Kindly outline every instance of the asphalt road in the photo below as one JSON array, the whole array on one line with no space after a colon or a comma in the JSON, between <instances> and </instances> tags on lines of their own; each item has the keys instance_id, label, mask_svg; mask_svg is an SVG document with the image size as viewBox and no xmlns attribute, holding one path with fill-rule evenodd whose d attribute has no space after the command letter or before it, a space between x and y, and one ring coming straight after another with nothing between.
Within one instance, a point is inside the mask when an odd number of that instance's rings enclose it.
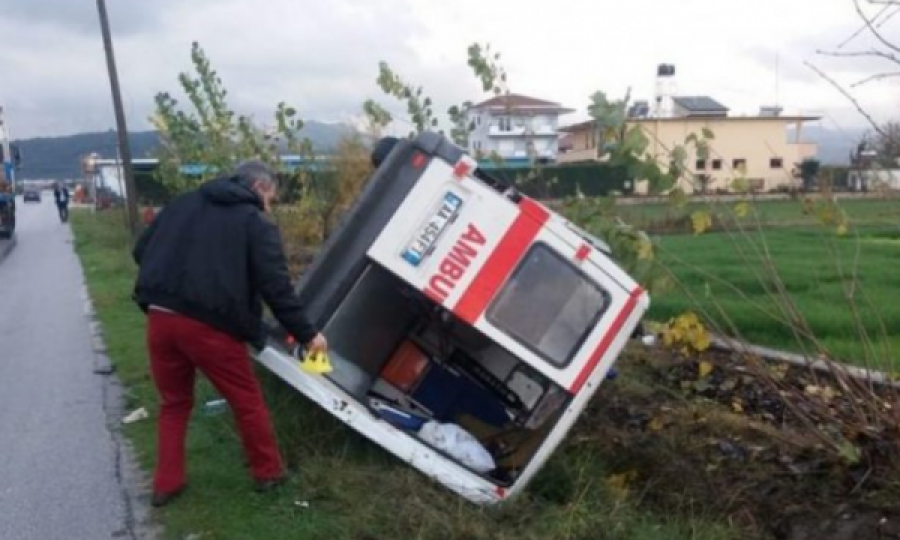
<instances>
[{"instance_id":1,"label":"asphalt road","mask_svg":"<svg viewBox=\"0 0 900 540\"><path fill-rule=\"evenodd\" d=\"M93 336L83 292L83 279L80 264L73 250L69 225L60 223L50 194L44 193L42 204L18 202L17 245L0 264L0 540L98 540L112 538L148 538L153 536L146 527L147 505L143 482L132 465L131 453L119 433L122 415L120 390L115 376L95 374L94 369L108 365Z\"/></svg>"}]
</instances>

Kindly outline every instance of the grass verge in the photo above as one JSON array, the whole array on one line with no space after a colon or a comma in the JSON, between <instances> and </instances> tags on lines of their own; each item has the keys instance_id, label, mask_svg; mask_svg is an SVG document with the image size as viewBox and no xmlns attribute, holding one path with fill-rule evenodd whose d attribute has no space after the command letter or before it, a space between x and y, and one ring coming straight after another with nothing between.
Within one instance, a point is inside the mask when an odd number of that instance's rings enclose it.
<instances>
[{"instance_id":1,"label":"grass verge","mask_svg":"<svg viewBox=\"0 0 900 540\"><path fill-rule=\"evenodd\" d=\"M626 222L643 230L652 230L656 224L678 218L699 210L708 210L711 203L690 202L683 208L676 208L670 203L621 204L616 207L616 211ZM839 204L852 222L858 226L874 226L900 223L900 199L892 198L879 198L877 199L841 199ZM802 200L755 200L750 198L759 216L760 221L765 228L782 227L810 226L818 224L815 215L802 214ZM817 194L811 194L811 198L818 199ZM712 203L714 206L722 203Z\"/></svg>"},{"instance_id":2,"label":"grass verge","mask_svg":"<svg viewBox=\"0 0 900 540\"><path fill-rule=\"evenodd\" d=\"M869 356L880 359L873 367L886 370L897 369L890 362L900 348L900 305L894 300L900 276L893 268L900 251L900 228L896 225L858 229L858 235L837 236L822 228L800 228L753 231L733 238L724 233L712 233L699 236L677 235L658 237L664 262L690 294L679 288L655 298L650 315L659 321L688 310L704 309L715 318L723 319L720 308L748 340L782 349L799 350L799 345L789 326L783 322L782 299L771 276L761 273L762 259L751 255L749 263L742 254L752 253L755 246L760 246L764 235L770 259L791 298L819 340L838 358L859 364L868 356L860 332L865 332L873 341ZM854 315L847 297L852 291L860 312L859 321Z\"/></svg>"},{"instance_id":3,"label":"grass verge","mask_svg":"<svg viewBox=\"0 0 900 540\"><path fill-rule=\"evenodd\" d=\"M636 500L620 488L600 445L584 444L587 422L580 422L572 439L581 442L565 444L533 483L527 494L498 508L482 509L468 504L368 442L260 368L260 372L288 466L297 471L295 479L281 492L260 496L253 493L230 415L207 416L197 412L192 420L188 443L190 488L184 497L158 514L170 539L198 533L203 540L304 539L513 539L722 540L739 537L733 530L715 523L697 507L688 514L659 516L639 507ZM147 368L143 316L129 298L136 269L130 259L126 232L117 213L96 214L74 211L71 217L76 246L104 333L111 358L124 385L129 407L145 406L151 413L151 420L126 426L126 435L132 439L142 466L149 470L154 462L156 396ZM198 403L212 395L207 382L198 383Z\"/></svg>"}]
</instances>

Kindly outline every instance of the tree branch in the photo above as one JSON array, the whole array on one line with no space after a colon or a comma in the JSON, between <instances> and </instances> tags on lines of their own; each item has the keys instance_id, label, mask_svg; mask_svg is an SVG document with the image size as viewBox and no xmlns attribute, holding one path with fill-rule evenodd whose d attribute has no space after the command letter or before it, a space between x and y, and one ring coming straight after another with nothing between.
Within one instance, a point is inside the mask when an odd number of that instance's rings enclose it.
<instances>
[{"instance_id":1,"label":"tree branch","mask_svg":"<svg viewBox=\"0 0 900 540\"><path fill-rule=\"evenodd\" d=\"M848 44L866 30L868 26L864 25L861 27L845 40L838 45L838 49L842 48ZM876 15L872 20L873 22L878 19L892 6L886 4Z\"/></svg>"},{"instance_id":2,"label":"tree branch","mask_svg":"<svg viewBox=\"0 0 900 540\"><path fill-rule=\"evenodd\" d=\"M877 57L885 59L897 64L900 65L900 57L891 53L875 50L874 49L869 51L857 51L851 52L831 51L817 50L817 54L836 57Z\"/></svg>"},{"instance_id":3,"label":"tree branch","mask_svg":"<svg viewBox=\"0 0 900 540\"><path fill-rule=\"evenodd\" d=\"M870 82L896 77L900 77L900 72L890 72L886 73L882 73L870 76L855 83L851 85L851 88L855 88L861 86Z\"/></svg>"},{"instance_id":4,"label":"tree branch","mask_svg":"<svg viewBox=\"0 0 900 540\"><path fill-rule=\"evenodd\" d=\"M872 21L865 15L861 7L859 0L853 0L857 12L864 21L869 30L880 42L893 51L900 53L900 46L895 45L882 36L882 35L874 25Z\"/></svg>"},{"instance_id":5,"label":"tree branch","mask_svg":"<svg viewBox=\"0 0 900 540\"><path fill-rule=\"evenodd\" d=\"M883 26L888 22L894 17L900 13L900 5L897 5L897 9L889 14L876 25L877 28L881 28ZM893 4L888 4L888 7L895 5Z\"/></svg>"},{"instance_id":6,"label":"tree branch","mask_svg":"<svg viewBox=\"0 0 900 540\"><path fill-rule=\"evenodd\" d=\"M819 68L808 62L804 62L805 64L833 86L852 103L859 113L866 118L866 119L875 130L876 132L885 137L887 137L886 133L883 129L862 106L852 94L851 94L838 83Z\"/></svg>"}]
</instances>

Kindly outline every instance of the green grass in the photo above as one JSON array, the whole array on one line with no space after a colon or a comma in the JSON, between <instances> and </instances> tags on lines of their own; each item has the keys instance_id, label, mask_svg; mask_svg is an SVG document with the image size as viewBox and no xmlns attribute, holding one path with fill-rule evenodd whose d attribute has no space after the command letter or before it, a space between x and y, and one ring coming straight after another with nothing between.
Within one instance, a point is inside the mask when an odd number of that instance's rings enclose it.
<instances>
[{"instance_id":1,"label":"green grass","mask_svg":"<svg viewBox=\"0 0 900 540\"><path fill-rule=\"evenodd\" d=\"M863 200L859 199L840 200L840 205L852 222L860 226L900 224L900 200L882 199ZM716 202L710 203L693 202L689 204L683 209L677 209L666 203L658 203L617 206L617 213L628 222L641 228L646 228L653 222L684 215L696 210L726 206L733 206L733 204ZM755 202L755 208L759 211L760 219L765 226L782 226L815 225L815 217L801 214L801 201L787 200Z\"/></svg>"},{"instance_id":2,"label":"green grass","mask_svg":"<svg viewBox=\"0 0 900 540\"><path fill-rule=\"evenodd\" d=\"M745 339L758 343L798 351L808 346L808 341L796 339L786 321L785 298L795 303L817 337L835 356L857 364L866 364L882 369L895 369L890 360L900 349L900 273L896 270L900 256L900 219L876 225L871 222L889 215L890 208L877 202L868 209L862 204L853 205L847 211L867 218L870 222L852 229L847 236L837 236L832 229L812 226L790 227L768 227L743 234L711 233L699 236L687 235L657 236L662 259L684 287L653 297L652 317L661 320L687 310L704 310L719 321L731 320ZM788 296L778 293L772 274L764 271L766 259L771 260ZM863 333L873 342L871 346L864 344ZM854 303L846 299L849 291L854 293ZM771 210L768 205L761 205L764 212ZM855 316L853 303L860 314Z\"/></svg>"},{"instance_id":3,"label":"green grass","mask_svg":"<svg viewBox=\"0 0 900 540\"><path fill-rule=\"evenodd\" d=\"M738 536L724 526L709 523L706 516L658 516L638 507L633 498L620 499L607 489L605 457L589 443L560 449L525 495L498 508L482 509L472 506L368 442L260 368L260 372L288 466L297 471L296 478L281 492L259 496L253 492L230 415L194 415L189 434L189 491L175 503L158 513L169 539L182 538L191 533L202 534L202 540L321 539L509 539L724 540ZM156 396L148 371L143 315L129 299L136 270L129 257L126 235L117 213L91 214L74 210L71 217L76 246L103 329L111 359L127 388L128 407L147 406L152 420L126 426L126 433L133 441L142 467L151 471L154 460ZM198 384L198 403L211 395L208 383Z\"/></svg>"}]
</instances>

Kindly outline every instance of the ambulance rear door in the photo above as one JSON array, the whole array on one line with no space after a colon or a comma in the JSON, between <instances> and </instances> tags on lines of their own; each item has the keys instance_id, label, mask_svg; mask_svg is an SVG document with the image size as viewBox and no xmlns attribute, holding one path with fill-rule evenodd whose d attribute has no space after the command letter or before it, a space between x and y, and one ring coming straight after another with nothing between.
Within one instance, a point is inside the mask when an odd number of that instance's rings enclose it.
<instances>
[{"instance_id":1,"label":"ambulance rear door","mask_svg":"<svg viewBox=\"0 0 900 540\"><path fill-rule=\"evenodd\" d=\"M607 370L646 308L647 298L641 289L604 254L553 226L558 217L542 205L525 197L516 204L468 174L475 165L467 155L454 165L438 159L430 159L418 183L372 247L370 257L518 357L573 394L581 390L593 373Z\"/></svg>"}]
</instances>

